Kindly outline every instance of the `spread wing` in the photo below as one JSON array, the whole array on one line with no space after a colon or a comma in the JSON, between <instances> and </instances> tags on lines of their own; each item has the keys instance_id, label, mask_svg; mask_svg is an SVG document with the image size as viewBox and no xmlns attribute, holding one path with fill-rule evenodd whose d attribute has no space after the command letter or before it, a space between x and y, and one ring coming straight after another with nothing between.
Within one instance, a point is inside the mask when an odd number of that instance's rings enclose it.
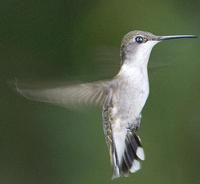
<instances>
[{"instance_id":1,"label":"spread wing","mask_svg":"<svg viewBox=\"0 0 200 184\"><path fill-rule=\"evenodd\" d=\"M50 103L66 107L73 107L79 105L101 105L104 101L106 95L110 84L110 81L99 81L97 82L80 84L63 86L56 86L49 88L34 88L29 85L17 82L16 81L15 85L17 92L23 96L28 99L37 101Z\"/></svg>"}]
</instances>

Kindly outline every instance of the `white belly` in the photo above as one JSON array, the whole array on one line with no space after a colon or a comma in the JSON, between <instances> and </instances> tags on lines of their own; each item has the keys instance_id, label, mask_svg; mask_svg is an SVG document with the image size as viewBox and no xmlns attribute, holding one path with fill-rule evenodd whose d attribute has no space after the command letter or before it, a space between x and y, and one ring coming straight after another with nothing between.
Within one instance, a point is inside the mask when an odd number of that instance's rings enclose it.
<instances>
[{"instance_id":1,"label":"white belly","mask_svg":"<svg viewBox=\"0 0 200 184\"><path fill-rule=\"evenodd\" d=\"M121 82L118 99L118 108L119 106L121 116L126 119L134 119L139 117L148 97L149 93L149 84L147 71L145 68L140 70L137 68L127 76L124 76L124 77Z\"/></svg>"}]
</instances>

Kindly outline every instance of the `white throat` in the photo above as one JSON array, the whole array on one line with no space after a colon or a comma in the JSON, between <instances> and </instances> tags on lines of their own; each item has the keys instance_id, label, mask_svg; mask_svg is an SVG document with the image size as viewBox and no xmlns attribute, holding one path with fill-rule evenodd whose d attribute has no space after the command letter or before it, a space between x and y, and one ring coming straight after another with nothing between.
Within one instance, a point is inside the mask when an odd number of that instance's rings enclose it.
<instances>
[{"instance_id":1,"label":"white throat","mask_svg":"<svg viewBox=\"0 0 200 184\"><path fill-rule=\"evenodd\" d=\"M149 59L152 48L159 42L157 41L149 41L147 42L142 44L138 46L137 51L132 53L127 56L125 62L124 60L124 64L129 65L131 68L131 66L140 67L147 67L147 66Z\"/></svg>"}]
</instances>

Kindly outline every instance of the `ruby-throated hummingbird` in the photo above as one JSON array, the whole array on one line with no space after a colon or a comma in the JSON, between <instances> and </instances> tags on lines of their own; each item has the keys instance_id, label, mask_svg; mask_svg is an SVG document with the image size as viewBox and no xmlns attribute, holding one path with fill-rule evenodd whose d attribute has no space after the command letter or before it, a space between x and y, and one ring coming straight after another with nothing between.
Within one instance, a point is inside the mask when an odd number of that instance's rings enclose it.
<instances>
[{"instance_id":1,"label":"ruby-throated hummingbird","mask_svg":"<svg viewBox=\"0 0 200 184\"><path fill-rule=\"evenodd\" d=\"M150 54L153 47L158 43L165 40L184 38L197 38L193 35L157 36L149 32L137 31L132 31L127 34L124 37L121 44L120 54L121 58L121 67L119 72L113 79L105 81L100 81L91 83L79 84L68 86L59 86L51 88L39 89L30 89L20 84L16 83L16 88L18 92L26 98L68 107L79 104L95 104L102 105L103 109L102 115L103 117L103 126L107 144L109 149L111 162L113 167L113 178L122 176L126 176L137 171L141 168L140 161L144 161L145 157L141 141L137 133L138 128L140 127L141 113L149 94L149 84L147 67Z\"/></svg>"}]
</instances>

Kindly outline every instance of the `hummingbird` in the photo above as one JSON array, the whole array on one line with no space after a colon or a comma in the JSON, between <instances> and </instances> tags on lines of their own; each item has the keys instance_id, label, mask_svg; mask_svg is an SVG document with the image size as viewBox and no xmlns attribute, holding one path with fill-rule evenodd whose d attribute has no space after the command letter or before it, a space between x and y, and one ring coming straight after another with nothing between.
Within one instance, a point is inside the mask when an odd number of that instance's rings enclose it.
<instances>
[{"instance_id":1,"label":"hummingbird","mask_svg":"<svg viewBox=\"0 0 200 184\"><path fill-rule=\"evenodd\" d=\"M109 150L110 158L113 169L113 179L122 176L127 176L131 173L137 172L141 167L141 162L145 160L145 155L141 140L137 132L140 127L142 110L149 95L148 63L151 51L154 46L159 43L166 40L185 38L195 38L198 36L192 35L181 35L157 36L149 32L135 30L128 33L122 39L120 50L121 66L119 72L111 80L99 81L87 83L71 85L56 86L49 88L31 88L17 82L16 83L16 90L23 96L28 99L55 104L66 107L83 104L96 105L100 106L102 110L103 128L107 145Z\"/></svg>"}]
</instances>

